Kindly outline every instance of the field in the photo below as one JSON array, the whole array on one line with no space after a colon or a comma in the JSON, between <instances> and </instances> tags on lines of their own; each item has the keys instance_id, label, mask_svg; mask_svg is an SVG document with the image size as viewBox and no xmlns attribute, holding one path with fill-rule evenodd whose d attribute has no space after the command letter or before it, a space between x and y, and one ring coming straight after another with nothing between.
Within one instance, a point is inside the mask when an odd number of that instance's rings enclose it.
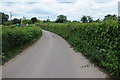
<instances>
[{"instance_id":1,"label":"field","mask_svg":"<svg viewBox=\"0 0 120 80\"><path fill-rule=\"evenodd\" d=\"M33 26L29 25L31 26L23 26L19 27L13 26L1 26L2 28L2 64L6 62L10 59L12 58L19 53L25 48L37 40L42 35L42 31L40 27Z\"/></svg>"},{"instance_id":2,"label":"field","mask_svg":"<svg viewBox=\"0 0 120 80\"><path fill-rule=\"evenodd\" d=\"M70 45L76 50L80 52L90 60L96 64L97 65L101 67L106 69L111 75L117 78L120 78L120 70L119 72L120 66L120 59L119 55L120 51L119 50L120 37L119 32L120 34L120 28L117 21L110 20L108 21L103 21L99 23L43 23L39 24L39 26L46 30L53 32L61 36L66 40L67 40Z\"/></svg>"}]
</instances>

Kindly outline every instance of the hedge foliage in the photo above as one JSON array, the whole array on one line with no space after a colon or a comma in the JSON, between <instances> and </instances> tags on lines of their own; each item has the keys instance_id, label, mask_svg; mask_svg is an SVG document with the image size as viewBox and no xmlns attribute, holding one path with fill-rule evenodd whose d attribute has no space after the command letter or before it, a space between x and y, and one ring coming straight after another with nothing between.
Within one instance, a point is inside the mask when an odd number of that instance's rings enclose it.
<instances>
[{"instance_id":1,"label":"hedge foliage","mask_svg":"<svg viewBox=\"0 0 120 80\"><path fill-rule=\"evenodd\" d=\"M7 61L11 58L16 55L17 52L24 48L25 48L26 45L30 44L35 41L42 35L42 31L40 27L34 27L36 26L32 27L26 26L27 27L20 26L22 27L8 26L2 26L2 55L3 53L2 57L2 61L3 63ZM15 51L16 50L18 51Z\"/></svg>"},{"instance_id":2,"label":"hedge foliage","mask_svg":"<svg viewBox=\"0 0 120 80\"><path fill-rule=\"evenodd\" d=\"M55 33L61 36L68 41L69 45L70 43L72 47L73 45L73 48L80 52L89 59L96 64L101 67L104 68L112 75L116 78L119 78L120 80L120 45L119 47L120 39L120 27L118 26L118 22L109 20L110 21L104 21L100 23L71 23L55 24L56 23L48 24L42 24L38 25L40 26L44 29Z\"/></svg>"}]
</instances>

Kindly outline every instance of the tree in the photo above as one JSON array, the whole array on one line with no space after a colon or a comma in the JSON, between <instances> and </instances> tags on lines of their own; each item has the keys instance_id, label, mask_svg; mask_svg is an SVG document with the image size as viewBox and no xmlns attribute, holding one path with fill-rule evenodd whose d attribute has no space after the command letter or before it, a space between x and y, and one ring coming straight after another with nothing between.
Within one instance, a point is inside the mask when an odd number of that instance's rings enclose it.
<instances>
[{"instance_id":1,"label":"tree","mask_svg":"<svg viewBox=\"0 0 120 80\"><path fill-rule=\"evenodd\" d=\"M15 18L12 20L12 24L18 24L16 23L20 24L21 21L19 19Z\"/></svg>"},{"instance_id":2,"label":"tree","mask_svg":"<svg viewBox=\"0 0 120 80\"><path fill-rule=\"evenodd\" d=\"M3 25L5 21L8 21L9 17L7 14L0 12L0 18L1 16L0 23L1 21Z\"/></svg>"},{"instance_id":3,"label":"tree","mask_svg":"<svg viewBox=\"0 0 120 80\"><path fill-rule=\"evenodd\" d=\"M67 20L67 22L73 22L71 20Z\"/></svg>"},{"instance_id":4,"label":"tree","mask_svg":"<svg viewBox=\"0 0 120 80\"><path fill-rule=\"evenodd\" d=\"M47 19L46 22L51 22L50 19Z\"/></svg>"},{"instance_id":5,"label":"tree","mask_svg":"<svg viewBox=\"0 0 120 80\"><path fill-rule=\"evenodd\" d=\"M82 23L88 23L88 21L87 16L83 16L81 19Z\"/></svg>"},{"instance_id":6,"label":"tree","mask_svg":"<svg viewBox=\"0 0 120 80\"><path fill-rule=\"evenodd\" d=\"M43 20L43 23L46 23L46 20Z\"/></svg>"},{"instance_id":7,"label":"tree","mask_svg":"<svg viewBox=\"0 0 120 80\"><path fill-rule=\"evenodd\" d=\"M57 18L55 22L60 23L66 23L67 21L67 17L63 15L59 15L58 17L57 15Z\"/></svg>"},{"instance_id":8,"label":"tree","mask_svg":"<svg viewBox=\"0 0 120 80\"><path fill-rule=\"evenodd\" d=\"M98 19L96 20L94 21L98 23L100 22L100 19Z\"/></svg>"},{"instance_id":9,"label":"tree","mask_svg":"<svg viewBox=\"0 0 120 80\"><path fill-rule=\"evenodd\" d=\"M89 23L93 22L93 20L91 16L83 16L81 19L82 23Z\"/></svg>"},{"instance_id":10,"label":"tree","mask_svg":"<svg viewBox=\"0 0 120 80\"><path fill-rule=\"evenodd\" d=\"M42 23L42 20L37 20L38 23Z\"/></svg>"},{"instance_id":11,"label":"tree","mask_svg":"<svg viewBox=\"0 0 120 80\"><path fill-rule=\"evenodd\" d=\"M43 23L51 23L53 22L49 20L51 19L46 19L48 20L43 20Z\"/></svg>"},{"instance_id":12,"label":"tree","mask_svg":"<svg viewBox=\"0 0 120 80\"><path fill-rule=\"evenodd\" d=\"M79 21L73 20L75 21L71 21L74 22L79 23Z\"/></svg>"},{"instance_id":13,"label":"tree","mask_svg":"<svg viewBox=\"0 0 120 80\"><path fill-rule=\"evenodd\" d=\"M113 14L115 15L107 14L104 18L104 20L118 20L117 15Z\"/></svg>"},{"instance_id":14,"label":"tree","mask_svg":"<svg viewBox=\"0 0 120 80\"><path fill-rule=\"evenodd\" d=\"M87 17L89 23L93 22L93 21L92 17L88 16Z\"/></svg>"},{"instance_id":15,"label":"tree","mask_svg":"<svg viewBox=\"0 0 120 80\"><path fill-rule=\"evenodd\" d=\"M24 24L31 24L31 20L27 19L26 19L21 22Z\"/></svg>"},{"instance_id":16,"label":"tree","mask_svg":"<svg viewBox=\"0 0 120 80\"><path fill-rule=\"evenodd\" d=\"M37 19L38 18L35 17L31 18L31 22L34 24L36 21L37 23Z\"/></svg>"}]
</instances>

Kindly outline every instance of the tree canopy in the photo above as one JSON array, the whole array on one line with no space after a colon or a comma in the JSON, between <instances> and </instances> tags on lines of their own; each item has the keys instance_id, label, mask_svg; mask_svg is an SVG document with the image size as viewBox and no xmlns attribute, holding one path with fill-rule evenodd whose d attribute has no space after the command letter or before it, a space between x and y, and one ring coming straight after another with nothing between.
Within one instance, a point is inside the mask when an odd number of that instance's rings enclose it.
<instances>
[{"instance_id":1,"label":"tree canopy","mask_svg":"<svg viewBox=\"0 0 120 80\"><path fill-rule=\"evenodd\" d=\"M21 22L24 24L31 24L31 20L27 19L26 19Z\"/></svg>"},{"instance_id":2,"label":"tree canopy","mask_svg":"<svg viewBox=\"0 0 120 80\"><path fill-rule=\"evenodd\" d=\"M1 16L0 23L1 21L3 25L5 21L8 21L9 17L7 14L0 12L0 18Z\"/></svg>"},{"instance_id":3,"label":"tree canopy","mask_svg":"<svg viewBox=\"0 0 120 80\"><path fill-rule=\"evenodd\" d=\"M57 18L55 22L60 23L66 23L67 21L67 17L63 15L59 15L58 17L57 15Z\"/></svg>"},{"instance_id":4,"label":"tree canopy","mask_svg":"<svg viewBox=\"0 0 120 80\"><path fill-rule=\"evenodd\" d=\"M93 22L93 21L92 17L88 16L83 16L81 19L82 23L89 23Z\"/></svg>"},{"instance_id":5,"label":"tree canopy","mask_svg":"<svg viewBox=\"0 0 120 80\"><path fill-rule=\"evenodd\" d=\"M117 15L113 14L115 15L107 14L104 18L104 20L118 20L118 19Z\"/></svg>"},{"instance_id":6,"label":"tree canopy","mask_svg":"<svg viewBox=\"0 0 120 80\"><path fill-rule=\"evenodd\" d=\"M19 19L15 18L12 20L12 24L18 24L16 23L20 24L21 21Z\"/></svg>"},{"instance_id":7,"label":"tree canopy","mask_svg":"<svg viewBox=\"0 0 120 80\"><path fill-rule=\"evenodd\" d=\"M31 22L34 24L36 21L37 23L37 19L38 18L35 17L31 18Z\"/></svg>"}]
</instances>

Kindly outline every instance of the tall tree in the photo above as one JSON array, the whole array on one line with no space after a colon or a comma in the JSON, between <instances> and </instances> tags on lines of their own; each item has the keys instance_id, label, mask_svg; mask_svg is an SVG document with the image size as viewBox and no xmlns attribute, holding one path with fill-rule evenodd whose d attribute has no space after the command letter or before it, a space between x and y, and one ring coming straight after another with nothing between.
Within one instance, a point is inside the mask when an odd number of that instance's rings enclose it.
<instances>
[{"instance_id":1,"label":"tall tree","mask_svg":"<svg viewBox=\"0 0 120 80\"><path fill-rule=\"evenodd\" d=\"M3 25L5 21L8 21L9 17L7 14L0 12L0 18L1 16L0 23L1 21Z\"/></svg>"},{"instance_id":2,"label":"tall tree","mask_svg":"<svg viewBox=\"0 0 120 80\"><path fill-rule=\"evenodd\" d=\"M60 23L66 23L67 21L67 17L63 15L59 15L58 17L57 15L57 18L55 22Z\"/></svg>"},{"instance_id":3,"label":"tall tree","mask_svg":"<svg viewBox=\"0 0 120 80\"><path fill-rule=\"evenodd\" d=\"M35 17L31 18L31 22L34 24L36 21L37 23L37 19L38 18Z\"/></svg>"},{"instance_id":4,"label":"tall tree","mask_svg":"<svg viewBox=\"0 0 120 80\"><path fill-rule=\"evenodd\" d=\"M88 21L87 16L83 16L81 19L82 23L88 23Z\"/></svg>"}]
</instances>

